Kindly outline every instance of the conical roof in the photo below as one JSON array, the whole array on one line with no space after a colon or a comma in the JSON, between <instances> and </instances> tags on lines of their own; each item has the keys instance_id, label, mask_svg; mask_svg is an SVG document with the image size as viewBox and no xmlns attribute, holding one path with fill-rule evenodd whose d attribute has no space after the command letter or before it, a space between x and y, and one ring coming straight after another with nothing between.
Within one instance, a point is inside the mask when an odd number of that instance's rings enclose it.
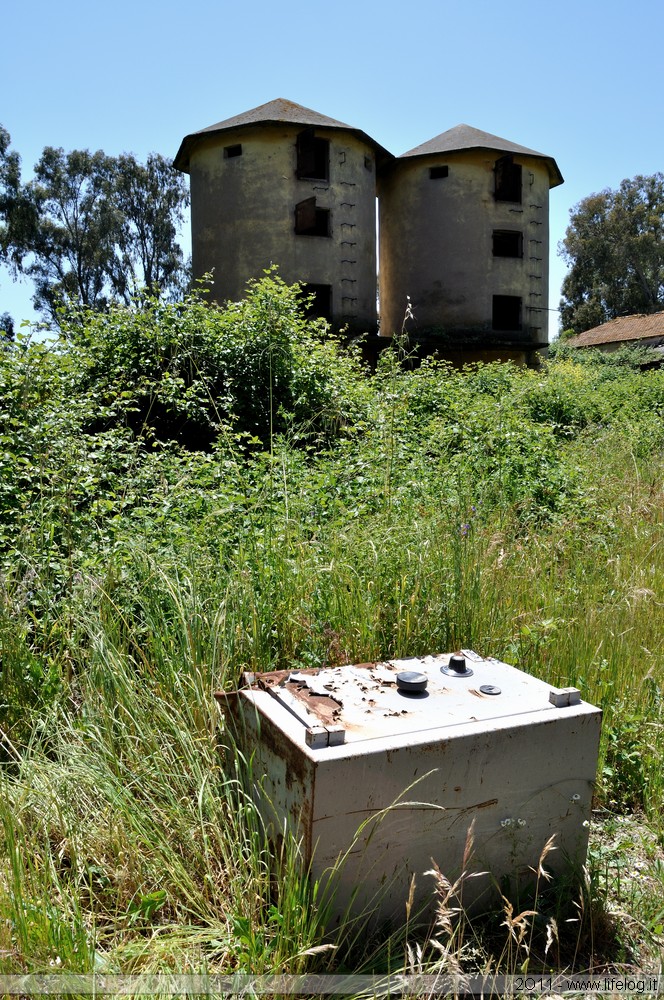
<instances>
[{"instance_id":1,"label":"conical roof","mask_svg":"<svg viewBox=\"0 0 664 1000\"><path fill-rule=\"evenodd\" d=\"M340 121L333 119L286 99L279 98L190 134L184 138L174 160L174 164L177 169L187 172L189 168L189 160L192 148L198 140L210 135L260 125L294 124L298 126L345 130L363 139L372 146L381 160L392 159L392 155L364 132Z\"/></svg>"},{"instance_id":2,"label":"conical roof","mask_svg":"<svg viewBox=\"0 0 664 1000\"><path fill-rule=\"evenodd\" d=\"M531 149L465 124L459 124L424 143L402 154L398 159L442 154L473 149L485 149L505 154L517 154L540 158L546 162L549 171L551 188L560 184L564 180L555 160L551 157Z\"/></svg>"}]
</instances>

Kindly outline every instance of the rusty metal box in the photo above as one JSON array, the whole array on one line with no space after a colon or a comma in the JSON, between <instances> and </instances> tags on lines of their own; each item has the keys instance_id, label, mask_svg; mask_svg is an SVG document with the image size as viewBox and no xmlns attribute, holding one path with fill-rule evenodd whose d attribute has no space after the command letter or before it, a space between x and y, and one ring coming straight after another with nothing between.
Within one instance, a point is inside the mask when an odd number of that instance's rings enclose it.
<instances>
[{"instance_id":1,"label":"rusty metal box","mask_svg":"<svg viewBox=\"0 0 664 1000\"><path fill-rule=\"evenodd\" d=\"M425 913L433 898L432 860L452 883L461 876L459 891L465 909L476 911L496 897L498 888L512 890L534 880L542 850L552 836L556 848L546 857L546 869L560 879L585 862L592 792L596 773L601 711L582 701L576 689L557 689L507 664L466 652L323 669L247 675L247 686L232 695L217 695L240 751L253 758L253 777L261 788L261 807L275 839L287 825L301 840L304 859L314 878L325 883L337 861L343 858L333 877L333 914L372 912L374 920L405 921L407 899L415 881L413 906ZM473 847L468 858L468 835L472 828Z\"/></svg>"}]
</instances>

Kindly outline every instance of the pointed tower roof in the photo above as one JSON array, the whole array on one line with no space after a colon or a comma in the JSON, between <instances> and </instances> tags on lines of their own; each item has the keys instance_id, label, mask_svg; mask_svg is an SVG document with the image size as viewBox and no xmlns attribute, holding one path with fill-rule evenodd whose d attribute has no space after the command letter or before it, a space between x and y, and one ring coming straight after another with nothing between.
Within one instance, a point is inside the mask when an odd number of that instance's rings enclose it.
<instances>
[{"instance_id":1,"label":"pointed tower roof","mask_svg":"<svg viewBox=\"0 0 664 1000\"><path fill-rule=\"evenodd\" d=\"M551 188L561 184L564 180L555 160L549 156L465 124L460 124L401 155L399 159L441 154L473 149L484 149L505 154L517 154L540 158L545 161L549 172Z\"/></svg>"},{"instance_id":2,"label":"pointed tower roof","mask_svg":"<svg viewBox=\"0 0 664 1000\"><path fill-rule=\"evenodd\" d=\"M364 139L376 152L378 158L382 161L394 158L391 154L363 131L286 99L279 98L188 135L184 138L174 160L175 168L188 173L191 150L198 141L206 136L260 125L265 126L287 124L308 127L344 130Z\"/></svg>"}]
</instances>

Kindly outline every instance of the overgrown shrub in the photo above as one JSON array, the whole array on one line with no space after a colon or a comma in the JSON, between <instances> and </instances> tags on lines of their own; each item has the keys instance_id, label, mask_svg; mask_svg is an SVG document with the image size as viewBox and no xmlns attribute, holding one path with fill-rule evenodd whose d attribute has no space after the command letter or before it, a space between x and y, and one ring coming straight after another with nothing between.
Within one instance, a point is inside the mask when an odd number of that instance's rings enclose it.
<instances>
[{"instance_id":1,"label":"overgrown shrub","mask_svg":"<svg viewBox=\"0 0 664 1000\"><path fill-rule=\"evenodd\" d=\"M178 304L151 297L136 310L113 306L107 313L90 310L76 314L63 324L62 361L76 371L77 390L88 403L87 431L125 425L148 440L175 441L192 450L209 448L221 433L241 433L266 445L271 436L291 429L299 439L333 438L358 403L361 370L355 355L344 351L322 322L305 318L298 286L289 287L272 272L249 285L246 299L220 307L195 293Z\"/></svg>"}]
</instances>

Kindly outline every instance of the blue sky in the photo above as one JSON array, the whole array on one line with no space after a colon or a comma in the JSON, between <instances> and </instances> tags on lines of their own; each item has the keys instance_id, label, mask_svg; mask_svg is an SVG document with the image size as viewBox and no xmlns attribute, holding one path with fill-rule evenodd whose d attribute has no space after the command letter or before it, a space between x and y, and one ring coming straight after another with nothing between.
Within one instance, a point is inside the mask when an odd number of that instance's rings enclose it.
<instances>
[{"instance_id":1,"label":"blue sky","mask_svg":"<svg viewBox=\"0 0 664 1000\"><path fill-rule=\"evenodd\" d=\"M618 186L622 178L664 170L662 55L664 7L660 0L560 0L555 4L517 0L408 0L340 0L327 4L291 0L240 2L197 0L115 0L112 5L80 0L33 0L29 5L8 0L3 9L3 80L0 121L10 133L27 179L44 145L133 153L141 160L152 150L173 157L184 135L281 96L362 129L397 155L462 122L555 157L566 182L551 192L551 308L557 308L565 265L555 251L568 223L570 208L589 193ZM33 318L30 283L16 284L0 271L0 312L10 311L16 320ZM553 313L549 329L557 331L557 315Z\"/></svg>"}]
</instances>

